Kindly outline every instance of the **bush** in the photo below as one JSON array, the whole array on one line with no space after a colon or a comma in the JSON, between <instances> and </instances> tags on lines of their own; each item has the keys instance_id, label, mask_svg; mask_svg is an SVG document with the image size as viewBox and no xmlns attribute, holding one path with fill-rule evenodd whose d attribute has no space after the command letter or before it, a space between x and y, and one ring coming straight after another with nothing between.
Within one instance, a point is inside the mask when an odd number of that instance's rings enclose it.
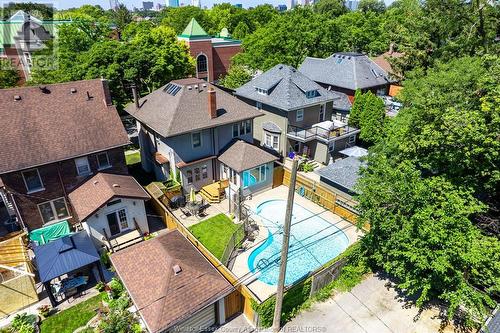
<instances>
[{"instance_id":1,"label":"bush","mask_svg":"<svg viewBox=\"0 0 500 333\"><path fill-rule=\"evenodd\" d=\"M134 315L127 310L122 310L114 309L104 316L99 324L99 331L103 333L115 333L132 332L137 333L142 331Z\"/></svg>"},{"instance_id":2,"label":"bush","mask_svg":"<svg viewBox=\"0 0 500 333\"><path fill-rule=\"evenodd\" d=\"M37 308L39 315L43 317L47 317L49 315L50 311L50 306L48 305L42 305Z\"/></svg>"},{"instance_id":3,"label":"bush","mask_svg":"<svg viewBox=\"0 0 500 333\"><path fill-rule=\"evenodd\" d=\"M22 314L17 314L14 318L11 324L11 326L14 332L21 333L34 333L35 331L34 326L37 320L37 316L33 315L29 315L26 313L20 313Z\"/></svg>"},{"instance_id":4,"label":"bush","mask_svg":"<svg viewBox=\"0 0 500 333\"><path fill-rule=\"evenodd\" d=\"M105 287L106 286L104 282L100 281L96 284L95 289L96 287L96 291L97 290L100 292L104 291Z\"/></svg>"},{"instance_id":5,"label":"bush","mask_svg":"<svg viewBox=\"0 0 500 333\"><path fill-rule=\"evenodd\" d=\"M111 290L111 297L112 299L116 299L120 297L124 291L124 287L120 280L115 277L110 281L109 286Z\"/></svg>"},{"instance_id":6,"label":"bush","mask_svg":"<svg viewBox=\"0 0 500 333\"><path fill-rule=\"evenodd\" d=\"M111 262L109 257L109 253L107 252L103 252L100 257L101 263L107 268L111 267Z\"/></svg>"}]
</instances>

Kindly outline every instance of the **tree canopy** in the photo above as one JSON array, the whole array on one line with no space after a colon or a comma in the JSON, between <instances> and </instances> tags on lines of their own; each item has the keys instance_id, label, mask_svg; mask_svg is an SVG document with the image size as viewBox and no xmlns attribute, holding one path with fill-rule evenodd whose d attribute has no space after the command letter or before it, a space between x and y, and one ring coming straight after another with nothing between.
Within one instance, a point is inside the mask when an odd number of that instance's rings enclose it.
<instances>
[{"instance_id":1,"label":"tree canopy","mask_svg":"<svg viewBox=\"0 0 500 333\"><path fill-rule=\"evenodd\" d=\"M380 140L384 135L386 119L385 106L383 102L380 98L369 91L363 94L358 90L355 94L354 102L349 117L349 125L360 129L360 139L369 144L373 144Z\"/></svg>"},{"instance_id":2,"label":"tree canopy","mask_svg":"<svg viewBox=\"0 0 500 333\"><path fill-rule=\"evenodd\" d=\"M12 64L10 60L6 59L0 59L0 89L14 87L17 83L19 80L19 75L17 70Z\"/></svg>"}]
</instances>

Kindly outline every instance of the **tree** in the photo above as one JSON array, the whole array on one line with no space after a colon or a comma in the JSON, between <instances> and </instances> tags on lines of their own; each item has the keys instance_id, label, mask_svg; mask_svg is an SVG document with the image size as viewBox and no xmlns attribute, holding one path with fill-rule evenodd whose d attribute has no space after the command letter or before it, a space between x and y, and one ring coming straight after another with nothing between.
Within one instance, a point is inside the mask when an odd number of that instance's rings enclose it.
<instances>
[{"instance_id":1,"label":"tree","mask_svg":"<svg viewBox=\"0 0 500 333\"><path fill-rule=\"evenodd\" d=\"M358 10L365 13L371 11L377 13L381 13L385 11L386 7L384 1L376 0L361 0L358 6Z\"/></svg>"},{"instance_id":2,"label":"tree","mask_svg":"<svg viewBox=\"0 0 500 333\"><path fill-rule=\"evenodd\" d=\"M162 10L157 19L162 25L166 25L172 27L176 34L181 34L188 24L192 18L195 18L196 20L207 32L212 29L212 24L208 16L206 11L198 7L190 6L186 6L182 7L168 7Z\"/></svg>"},{"instance_id":3,"label":"tree","mask_svg":"<svg viewBox=\"0 0 500 333\"><path fill-rule=\"evenodd\" d=\"M360 128L360 122L361 114L363 109L364 101L364 97L365 97L359 88L355 93L354 98L354 102L351 109L349 113L349 117L348 121L349 125L356 128Z\"/></svg>"},{"instance_id":4,"label":"tree","mask_svg":"<svg viewBox=\"0 0 500 333\"><path fill-rule=\"evenodd\" d=\"M250 33L250 29L246 23L244 22L240 22L233 31L232 36L237 39L243 39Z\"/></svg>"},{"instance_id":5,"label":"tree","mask_svg":"<svg viewBox=\"0 0 500 333\"><path fill-rule=\"evenodd\" d=\"M9 59L0 59L0 89L13 87L16 86L17 82L19 81L19 74L16 68L14 67Z\"/></svg>"},{"instance_id":6,"label":"tree","mask_svg":"<svg viewBox=\"0 0 500 333\"><path fill-rule=\"evenodd\" d=\"M120 36L121 32L125 29L128 24L132 22L132 14L124 4L120 3L114 10L112 17L113 17L113 21L116 25L118 32L120 38Z\"/></svg>"},{"instance_id":7,"label":"tree","mask_svg":"<svg viewBox=\"0 0 500 333\"><path fill-rule=\"evenodd\" d=\"M344 14L348 12L348 10L343 0L320 0L314 4L314 11L318 13L323 15L328 18L334 18Z\"/></svg>"},{"instance_id":8,"label":"tree","mask_svg":"<svg viewBox=\"0 0 500 333\"><path fill-rule=\"evenodd\" d=\"M349 121L349 125L361 129L360 137L365 143L373 144L380 140L384 134L386 118L384 102L370 91L363 94L358 89L355 94L354 103L350 113Z\"/></svg>"},{"instance_id":9,"label":"tree","mask_svg":"<svg viewBox=\"0 0 500 333\"><path fill-rule=\"evenodd\" d=\"M226 76L222 77L219 82L223 86L232 89L238 88L252 79L252 75L250 70L244 66L240 65L234 65L230 67L230 68Z\"/></svg>"},{"instance_id":10,"label":"tree","mask_svg":"<svg viewBox=\"0 0 500 333\"><path fill-rule=\"evenodd\" d=\"M54 16L54 9L52 6L40 3L26 2L8 2L6 7L2 7L2 15L4 20L8 19L18 11L21 10L39 19L46 20L52 20Z\"/></svg>"}]
</instances>

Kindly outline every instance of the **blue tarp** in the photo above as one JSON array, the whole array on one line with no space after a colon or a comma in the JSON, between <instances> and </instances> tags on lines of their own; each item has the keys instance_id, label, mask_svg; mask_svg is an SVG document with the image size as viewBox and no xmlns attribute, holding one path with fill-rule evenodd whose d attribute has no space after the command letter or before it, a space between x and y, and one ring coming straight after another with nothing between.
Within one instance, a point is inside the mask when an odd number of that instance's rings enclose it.
<instances>
[{"instance_id":1,"label":"blue tarp","mask_svg":"<svg viewBox=\"0 0 500 333\"><path fill-rule=\"evenodd\" d=\"M96 250L92 241L84 231L63 237L46 244L34 247L35 258L41 282L44 283L50 281L55 278L78 269L89 265L99 261L100 257Z\"/></svg>"}]
</instances>

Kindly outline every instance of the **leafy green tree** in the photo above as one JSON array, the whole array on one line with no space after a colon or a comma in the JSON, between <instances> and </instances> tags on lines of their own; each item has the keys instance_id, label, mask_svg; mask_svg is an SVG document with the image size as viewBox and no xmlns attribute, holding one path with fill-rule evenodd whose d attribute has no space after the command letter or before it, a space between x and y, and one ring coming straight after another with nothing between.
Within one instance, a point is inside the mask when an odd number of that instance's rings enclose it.
<instances>
[{"instance_id":1,"label":"leafy green tree","mask_svg":"<svg viewBox=\"0 0 500 333\"><path fill-rule=\"evenodd\" d=\"M17 12L17 11L21 10L39 19L47 20L51 20L54 16L54 7L52 6L41 3L27 2L9 2L6 6L2 7L2 15L4 20L9 18Z\"/></svg>"},{"instance_id":2,"label":"leafy green tree","mask_svg":"<svg viewBox=\"0 0 500 333\"><path fill-rule=\"evenodd\" d=\"M248 14L250 20L254 26L254 30L264 26L268 23L273 20L275 16L279 15L278 11L270 4L263 4L247 10Z\"/></svg>"},{"instance_id":3,"label":"leafy green tree","mask_svg":"<svg viewBox=\"0 0 500 333\"><path fill-rule=\"evenodd\" d=\"M244 66L240 65L234 65L230 67L230 68L226 76L222 77L219 82L223 86L229 88L234 89L238 88L252 79L252 74L250 70Z\"/></svg>"},{"instance_id":4,"label":"leafy green tree","mask_svg":"<svg viewBox=\"0 0 500 333\"><path fill-rule=\"evenodd\" d=\"M175 30L176 34L180 34L185 28L193 17L197 20L197 21L207 32L212 29L212 24L208 16L206 11L200 8L192 6L185 6L183 7L168 7L162 10L157 19L162 25L166 25L171 27Z\"/></svg>"},{"instance_id":5,"label":"leafy green tree","mask_svg":"<svg viewBox=\"0 0 500 333\"><path fill-rule=\"evenodd\" d=\"M363 94L362 94L360 90L356 90L353 106L350 112L349 125L361 129L360 137L365 143L373 144L380 140L384 134L386 118L385 111L385 107L383 101L378 97L369 91Z\"/></svg>"},{"instance_id":6,"label":"leafy green tree","mask_svg":"<svg viewBox=\"0 0 500 333\"><path fill-rule=\"evenodd\" d=\"M100 6L96 5L97 6L89 5L83 5L81 7L57 11L54 16L58 19L70 19L76 21L91 21L95 22L107 21L109 24L109 16L104 9Z\"/></svg>"},{"instance_id":7,"label":"leafy green tree","mask_svg":"<svg viewBox=\"0 0 500 333\"><path fill-rule=\"evenodd\" d=\"M355 93L354 98L354 102L351 109L349 113L349 117L348 122L349 126L355 127L356 128L360 128L360 123L361 115L363 108L365 96L358 88Z\"/></svg>"},{"instance_id":8,"label":"leafy green tree","mask_svg":"<svg viewBox=\"0 0 500 333\"><path fill-rule=\"evenodd\" d=\"M12 87L16 86L16 85L19 80L19 74L17 70L12 64L10 60L6 59L0 59L0 89Z\"/></svg>"},{"instance_id":9,"label":"leafy green tree","mask_svg":"<svg viewBox=\"0 0 500 333\"><path fill-rule=\"evenodd\" d=\"M314 11L320 14L324 15L328 18L334 18L344 14L348 12L348 10L343 0L320 0L314 4Z\"/></svg>"},{"instance_id":10,"label":"leafy green tree","mask_svg":"<svg viewBox=\"0 0 500 333\"><path fill-rule=\"evenodd\" d=\"M250 33L250 29L248 25L244 22L240 22L236 27L233 32L232 35L234 38L242 40L243 39Z\"/></svg>"},{"instance_id":11,"label":"leafy green tree","mask_svg":"<svg viewBox=\"0 0 500 333\"><path fill-rule=\"evenodd\" d=\"M385 11L386 7L384 1L376 0L361 0L358 6L358 10L365 13L370 11L378 13L381 13Z\"/></svg>"},{"instance_id":12,"label":"leafy green tree","mask_svg":"<svg viewBox=\"0 0 500 333\"><path fill-rule=\"evenodd\" d=\"M125 29L128 24L132 22L132 14L124 4L120 4L114 9L112 17L118 31L119 37L121 38L120 33Z\"/></svg>"}]
</instances>

